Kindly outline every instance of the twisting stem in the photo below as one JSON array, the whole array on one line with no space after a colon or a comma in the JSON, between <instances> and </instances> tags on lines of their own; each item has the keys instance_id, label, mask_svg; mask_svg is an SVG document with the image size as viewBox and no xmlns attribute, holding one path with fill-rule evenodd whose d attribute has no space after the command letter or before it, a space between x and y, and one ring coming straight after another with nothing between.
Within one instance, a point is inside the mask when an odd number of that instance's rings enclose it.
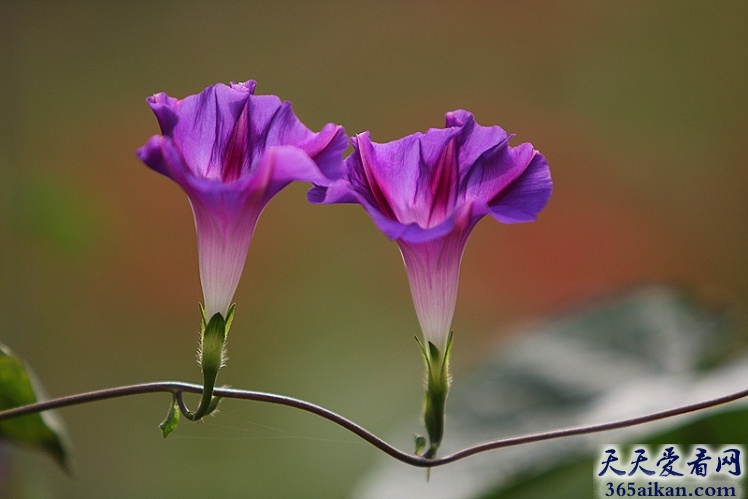
<instances>
[{"instance_id":1,"label":"twisting stem","mask_svg":"<svg viewBox=\"0 0 748 499\"><path fill-rule=\"evenodd\" d=\"M201 394L200 402L198 407L194 412L189 410L184 403L181 395L181 391L177 391L173 392L178 401L181 413L188 419L192 421L197 421L201 419L206 415L210 414L215 407L212 403L214 399L215 389L216 369L215 373L204 374L204 383L200 390Z\"/></svg>"},{"instance_id":2,"label":"twisting stem","mask_svg":"<svg viewBox=\"0 0 748 499\"><path fill-rule=\"evenodd\" d=\"M418 467L435 467L454 462L479 453L495 449L560 438L606 431L634 426L700 410L734 401L748 396L748 389L709 400L619 421L573 427L493 440L465 448L439 458L431 459L403 452L352 421L323 407L302 400L275 394L229 388L215 388L214 395L219 397L250 400L288 406L314 414L330 421L348 430L392 457L404 463ZM202 385L178 381L160 381L104 389L57 398L6 410L0 412L0 421L7 419L54 409L102 400L147 393L162 392L171 393L176 397L181 409L185 411L182 392L202 394Z\"/></svg>"}]
</instances>

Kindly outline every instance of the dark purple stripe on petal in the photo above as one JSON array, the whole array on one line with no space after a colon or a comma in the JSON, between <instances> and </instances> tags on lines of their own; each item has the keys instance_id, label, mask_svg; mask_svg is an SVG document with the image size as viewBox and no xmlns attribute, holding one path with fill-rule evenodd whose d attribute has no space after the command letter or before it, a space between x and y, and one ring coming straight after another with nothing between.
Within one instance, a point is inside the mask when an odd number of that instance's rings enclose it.
<instances>
[{"instance_id":1,"label":"dark purple stripe on petal","mask_svg":"<svg viewBox=\"0 0 748 499\"><path fill-rule=\"evenodd\" d=\"M254 174L254 170L255 166L262 156L266 147L270 145L280 145L268 140L268 135L271 131L276 116L281 106L281 101L277 96L263 95L250 97L248 104L248 116L249 120L247 133L248 151L248 160L249 170L247 173Z\"/></svg>"},{"instance_id":2,"label":"dark purple stripe on petal","mask_svg":"<svg viewBox=\"0 0 748 499\"><path fill-rule=\"evenodd\" d=\"M453 210L457 196L458 180L458 151L456 143L457 138L453 138L446 145L439 157L435 165L428 165L431 172L422 172L425 178L429 179L429 190L432 197L430 211L427 226L431 226L441 222Z\"/></svg>"},{"instance_id":3,"label":"dark purple stripe on petal","mask_svg":"<svg viewBox=\"0 0 748 499\"><path fill-rule=\"evenodd\" d=\"M486 151L480 156L470 168L463 179L463 184L461 188L466 198L472 200L479 200L488 204L512 184L516 179L520 177L527 168L535 152L531 144L525 143L517 147L510 147L506 141Z\"/></svg>"},{"instance_id":4,"label":"dark purple stripe on petal","mask_svg":"<svg viewBox=\"0 0 748 499\"><path fill-rule=\"evenodd\" d=\"M356 149L349 159L357 174L356 179L360 182L359 191L372 201L372 205L377 208L384 215L393 220L398 220L377 178L374 170L378 168L376 156L367 131L355 137L354 146Z\"/></svg>"},{"instance_id":5,"label":"dark purple stripe on petal","mask_svg":"<svg viewBox=\"0 0 748 499\"><path fill-rule=\"evenodd\" d=\"M236 120L223 152L224 155L222 167L222 181L228 183L238 179L248 167L248 153L249 123L247 105L242 107L242 112Z\"/></svg>"},{"instance_id":6,"label":"dark purple stripe on petal","mask_svg":"<svg viewBox=\"0 0 748 499\"><path fill-rule=\"evenodd\" d=\"M209 172L214 171L219 173L219 178L223 178L224 172L224 165L221 163L224 158L225 145L223 127L224 123L224 119L219 102L215 94L215 87L200 94L200 101L194 120L193 129L199 133L201 133L203 126L203 112L211 105L214 109L212 116L213 118L213 138L211 151ZM203 96L208 97L203 102Z\"/></svg>"}]
</instances>

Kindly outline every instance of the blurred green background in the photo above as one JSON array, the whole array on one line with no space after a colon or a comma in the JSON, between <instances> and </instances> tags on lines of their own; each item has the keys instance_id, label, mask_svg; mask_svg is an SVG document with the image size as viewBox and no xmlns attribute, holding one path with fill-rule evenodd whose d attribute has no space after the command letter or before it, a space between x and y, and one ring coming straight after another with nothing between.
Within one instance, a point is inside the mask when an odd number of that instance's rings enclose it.
<instances>
[{"instance_id":1,"label":"blurred green background","mask_svg":"<svg viewBox=\"0 0 748 499\"><path fill-rule=\"evenodd\" d=\"M748 3L735 1L579 2L28 2L0 2L0 317L0 339L29 361L52 396L157 379L200 380L195 358L201 296L193 222L185 195L171 182L138 162L134 151L159 129L144 99L159 90L181 98L216 82L258 80L257 91L292 101L299 119L316 131L329 121L344 125L349 135L370 129L373 140L383 142L443 124L444 113L460 107L472 111L481 125L498 124L517 136L514 143L529 141L549 158L555 185L553 197L537 223L504 227L486 219L475 230L466 251L455 320L454 383L518 326L640 282L684 282L707 302L743 313L748 309L748 170L745 164L748 130ZM229 341L229 362L218 382L305 398L342 413L382 435L405 424L419 430L422 365L413 337L419 331L399 253L357 206L309 206L303 185L293 185L272 201L260 220L236 298L237 314ZM345 497L378 455L373 448L322 420L288 409L235 401L224 402L220 414L201 425L184 423L164 442L157 428L168 407L167 395L149 395L62 409L75 446L76 478L66 477L47 456L23 449L3 449L5 492L14 498L285 497ZM409 450L412 441L392 442Z\"/></svg>"}]
</instances>

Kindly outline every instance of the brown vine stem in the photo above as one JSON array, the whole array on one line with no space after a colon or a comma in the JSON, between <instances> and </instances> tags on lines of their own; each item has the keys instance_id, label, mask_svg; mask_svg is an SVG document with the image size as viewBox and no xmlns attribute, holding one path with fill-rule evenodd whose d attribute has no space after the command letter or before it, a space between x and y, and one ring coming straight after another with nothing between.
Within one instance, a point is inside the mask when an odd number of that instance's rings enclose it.
<instances>
[{"instance_id":1,"label":"brown vine stem","mask_svg":"<svg viewBox=\"0 0 748 499\"><path fill-rule=\"evenodd\" d=\"M586 425L504 438L477 444L438 458L426 458L422 456L403 452L354 422L325 408L306 401L276 394L229 388L215 388L214 395L224 398L250 400L288 406L320 416L348 430L390 456L404 463L418 467L431 468L454 462L476 454L491 450L559 438L595 433L639 425L712 407L748 397L748 389L701 402L627 419L607 423ZM175 395L182 410L186 410L182 398L182 393L202 394L202 385L178 381L158 381L103 389L56 398L6 410L0 412L0 420L96 401L154 392L166 392Z\"/></svg>"}]
</instances>

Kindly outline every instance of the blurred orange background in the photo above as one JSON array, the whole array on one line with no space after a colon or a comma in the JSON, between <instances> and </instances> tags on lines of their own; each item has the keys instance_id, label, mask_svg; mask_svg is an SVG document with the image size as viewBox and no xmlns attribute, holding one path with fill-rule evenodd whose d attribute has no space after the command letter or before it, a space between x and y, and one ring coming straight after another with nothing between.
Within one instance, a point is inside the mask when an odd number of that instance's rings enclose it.
<instances>
[{"instance_id":1,"label":"blurred orange background","mask_svg":"<svg viewBox=\"0 0 748 499\"><path fill-rule=\"evenodd\" d=\"M0 4L0 125L0 251L0 339L30 362L52 396L160 378L200 381L195 359L201 298L193 222L186 197L175 185L138 162L134 151L159 129L144 98L161 90L180 98L218 82L258 80L257 92L292 101L298 118L315 131L330 121L344 125L350 135L370 129L373 141L383 142L442 125L445 112L459 108L470 110L481 125L498 124L516 136L512 144L529 141L549 159L554 180L554 196L535 224L502 226L487 218L474 231L465 254L455 321L454 382L518 324L557 313L600 295L648 281L684 283L709 302L744 314L748 307L748 170L745 165L748 123L748 4L741 2L662 1L658 2L423 2L37 2ZM229 362L218 382L304 398L336 410L381 434L410 421L419 430L422 366L413 337L419 331L399 253L357 206L310 206L305 199L306 185L292 185L273 200L261 217L237 295L237 310L229 341ZM5 449L10 497L343 497L377 455L375 450L324 421L286 409L226 400L219 415L202 425L184 423L164 442L156 427L167 410L168 396L150 395L62 409L76 448L77 479L67 478L48 457L23 449Z\"/></svg>"}]
</instances>

